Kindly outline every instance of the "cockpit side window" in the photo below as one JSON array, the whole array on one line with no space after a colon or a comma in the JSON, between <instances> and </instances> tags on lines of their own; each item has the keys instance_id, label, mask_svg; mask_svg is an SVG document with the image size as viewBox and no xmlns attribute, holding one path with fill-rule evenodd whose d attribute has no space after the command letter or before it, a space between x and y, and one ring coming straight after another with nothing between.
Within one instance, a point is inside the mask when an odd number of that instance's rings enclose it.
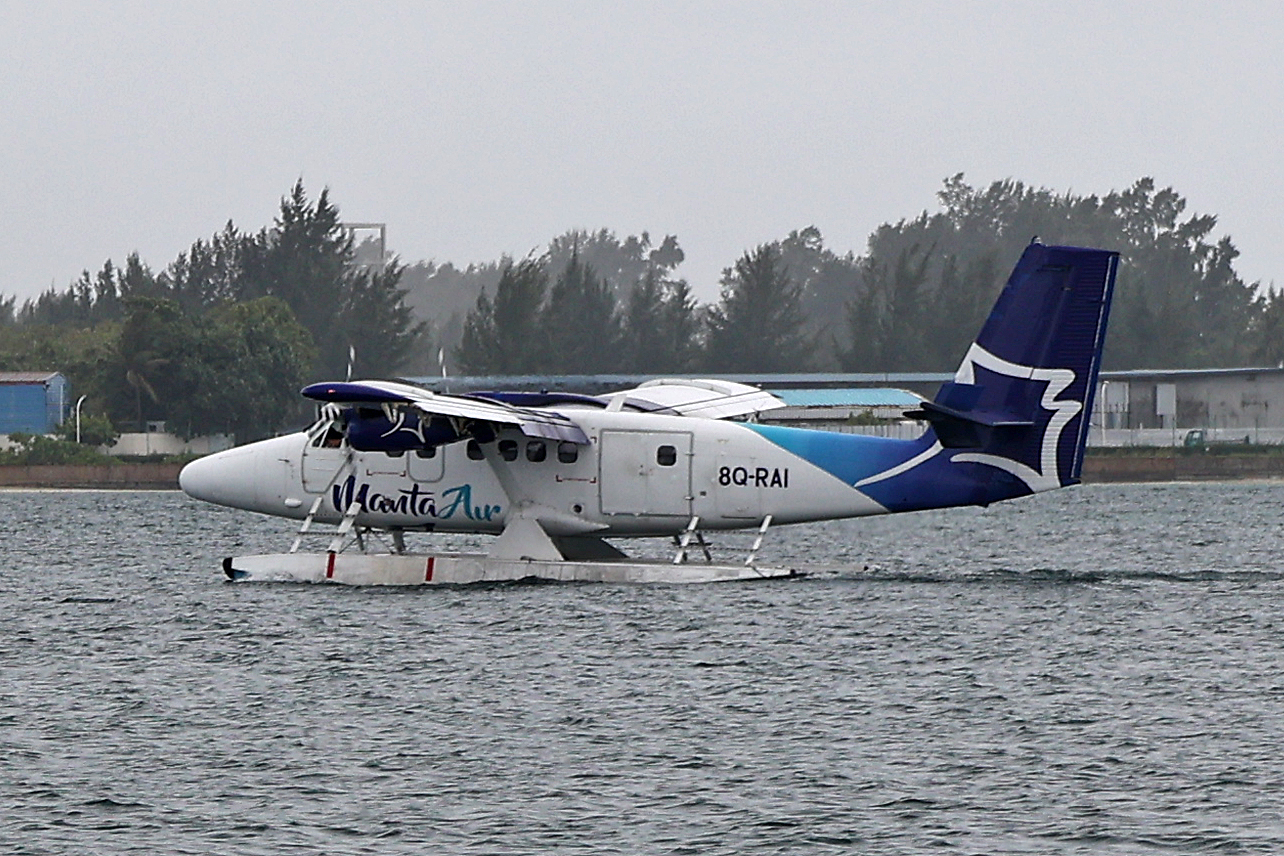
<instances>
[{"instance_id":1,"label":"cockpit side window","mask_svg":"<svg viewBox=\"0 0 1284 856\"><path fill-rule=\"evenodd\" d=\"M342 446L344 437L336 422L331 421L324 430L316 430L311 443L312 446L318 448L338 448Z\"/></svg>"}]
</instances>

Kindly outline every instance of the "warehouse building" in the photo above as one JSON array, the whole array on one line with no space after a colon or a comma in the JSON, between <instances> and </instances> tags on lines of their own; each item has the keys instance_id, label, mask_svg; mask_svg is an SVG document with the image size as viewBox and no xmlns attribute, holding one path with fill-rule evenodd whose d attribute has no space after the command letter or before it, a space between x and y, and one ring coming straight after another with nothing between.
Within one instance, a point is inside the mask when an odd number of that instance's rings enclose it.
<instances>
[{"instance_id":1,"label":"warehouse building","mask_svg":"<svg viewBox=\"0 0 1284 856\"><path fill-rule=\"evenodd\" d=\"M1223 369L1147 370L1102 372L1093 422L1099 433L1091 441L1106 445L1180 445L1192 431L1202 432L1205 439L1221 442L1284 443L1284 368L1227 368Z\"/></svg>"},{"instance_id":2,"label":"warehouse building","mask_svg":"<svg viewBox=\"0 0 1284 856\"><path fill-rule=\"evenodd\" d=\"M46 434L53 433L63 421L67 413L69 391L66 379L60 372L0 372L0 436L15 433Z\"/></svg>"}]
</instances>

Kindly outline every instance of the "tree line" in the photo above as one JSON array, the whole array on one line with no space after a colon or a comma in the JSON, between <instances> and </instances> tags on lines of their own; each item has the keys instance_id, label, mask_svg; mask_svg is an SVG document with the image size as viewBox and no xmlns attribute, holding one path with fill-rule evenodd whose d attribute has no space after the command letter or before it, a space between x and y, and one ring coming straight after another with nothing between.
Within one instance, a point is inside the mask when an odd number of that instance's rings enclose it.
<instances>
[{"instance_id":1,"label":"tree line","mask_svg":"<svg viewBox=\"0 0 1284 856\"><path fill-rule=\"evenodd\" d=\"M229 225L208 240L200 240L156 275L136 255L22 304L0 299L0 368L58 368L119 425L162 417L183 434L227 429L248 440L300 418L296 389L307 380L339 377L450 374L714 373L948 371L958 363L1026 243L1032 240L1118 249L1122 259L1106 353L1107 368L1181 368L1284 364L1284 293L1244 282L1233 268L1238 252L1229 237L1215 237L1216 217L1186 213L1187 200L1147 178L1102 196L1060 193L1010 180L973 188L960 173L944 181L937 210L878 227L863 252L831 250L813 225L748 250L723 271L717 300L702 305L679 272L685 254L674 234L654 243L648 233L620 238L608 229L567 231L537 254L466 266L423 261L408 265L354 242L325 190L312 202L299 181L284 198L273 226L249 234Z\"/></svg>"},{"instance_id":2,"label":"tree line","mask_svg":"<svg viewBox=\"0 0 1284 856\"><path fill-rule=\"evenodd\" d=\"M1185 368L1284 363L1284 293L1245 282L1233 269L1238 252L1229 237L1214 238L1215 216L1186 214L1186 199L1144 177L1126 190L1101 196L1062 194L1008 180L975 189L960 174L947 179L938 195L940 210L878 227L863 254L833 252L813 225L746 252L722 276L719 300L699 307L671 265L645 264L627 280L600 274L585 254L560 263L552 256L502 264L464 317L456 360L461 370L482 374L597 371L660 372L948 371L955 367L986 316L1016 259L1030 240L1116 249L1123 254L1105 358L1107 368ZM601 254L605 236L571 232L562 239L593 238L589 248ZM668 237L669 259L682 259L676 238Z\"/></svg>"},{"instance_id":3,"label":"tree line","mask_svg":"<svg viewBox=\"0 0 1284 856\"><path fill-rule=\"evenodd\" d=\"M309 379L385 372L406 363L420 344L426 325L414 317L399 283L403 267L395 258L372 264L359 264L351 230L344 228L326 190L310 201L300 180L282 200L273 227L243 233L231 222L209 240L198 240L158 274L132 253L121 267L108 260L97 274L86 272L65 290L50 289L16 309L13 297L0 304L0 369L57 369L67 374L74 390L89 397L87 412L106 414L115 425L134 431L150 420L166 421L168 429L185 436L227 431L242 439L259 437L306 416L297 391Z\"/></svg>"}]
</instances>

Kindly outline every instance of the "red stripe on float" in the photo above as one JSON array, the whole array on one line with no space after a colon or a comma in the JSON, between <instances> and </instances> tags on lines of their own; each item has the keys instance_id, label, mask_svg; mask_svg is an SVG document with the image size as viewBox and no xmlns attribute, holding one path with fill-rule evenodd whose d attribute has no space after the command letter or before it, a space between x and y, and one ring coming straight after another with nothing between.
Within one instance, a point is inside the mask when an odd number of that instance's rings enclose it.
<instances>
[{"instance_id":1,"label":"red stripe on float","mask_svg":"<svg viewBox=\"0 0 1284 856\"><path fill-rule=\"evenodd\" d=\"M427 557L425 576L425 582L431 582L433 578L435 561L435 557Z\"/></svg>"},{"instance_id":2,"label":"red stripe on float","mask_svg":"<svg viewBox=\"0 0 1284 856\"><path fill-rule=\"evenodd\" d=\"M329 552L326 573L326 579L332 579L334 574L335 558L335 552Z\"/></svg>"}]
</instances>

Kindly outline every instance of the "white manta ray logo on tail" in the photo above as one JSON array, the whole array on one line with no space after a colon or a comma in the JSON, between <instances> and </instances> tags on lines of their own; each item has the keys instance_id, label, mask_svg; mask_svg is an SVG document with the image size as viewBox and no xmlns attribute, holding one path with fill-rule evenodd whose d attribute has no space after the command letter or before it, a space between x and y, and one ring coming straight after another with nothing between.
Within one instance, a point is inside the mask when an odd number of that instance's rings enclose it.
<instances>
[{"instance_id":1,"label":"white manta ray logo on tail","mask_svg":"<svg viewBox=\"0 0 1284 856\"><path fill-rule=\"evenodd\" d=\"M1013 363L996 356L974 342L956 373L955 382L970 384L975 383L975 370L977 366L1011 378L1047 383L1039 404L1053 414L1046 427L1041 446L1040 467L1039 472L1019 461L996 455L981 453L959 453L952 456L951 461L985 464L1005 471L1022 480L1033 493L1061 487L1057 461L1057 452L1062 432L1068 424L1082 409L1081 401L1057 399L1074 382L1077 376L1073 370L1041 368Z\"/></svg>"}]
</instances>

